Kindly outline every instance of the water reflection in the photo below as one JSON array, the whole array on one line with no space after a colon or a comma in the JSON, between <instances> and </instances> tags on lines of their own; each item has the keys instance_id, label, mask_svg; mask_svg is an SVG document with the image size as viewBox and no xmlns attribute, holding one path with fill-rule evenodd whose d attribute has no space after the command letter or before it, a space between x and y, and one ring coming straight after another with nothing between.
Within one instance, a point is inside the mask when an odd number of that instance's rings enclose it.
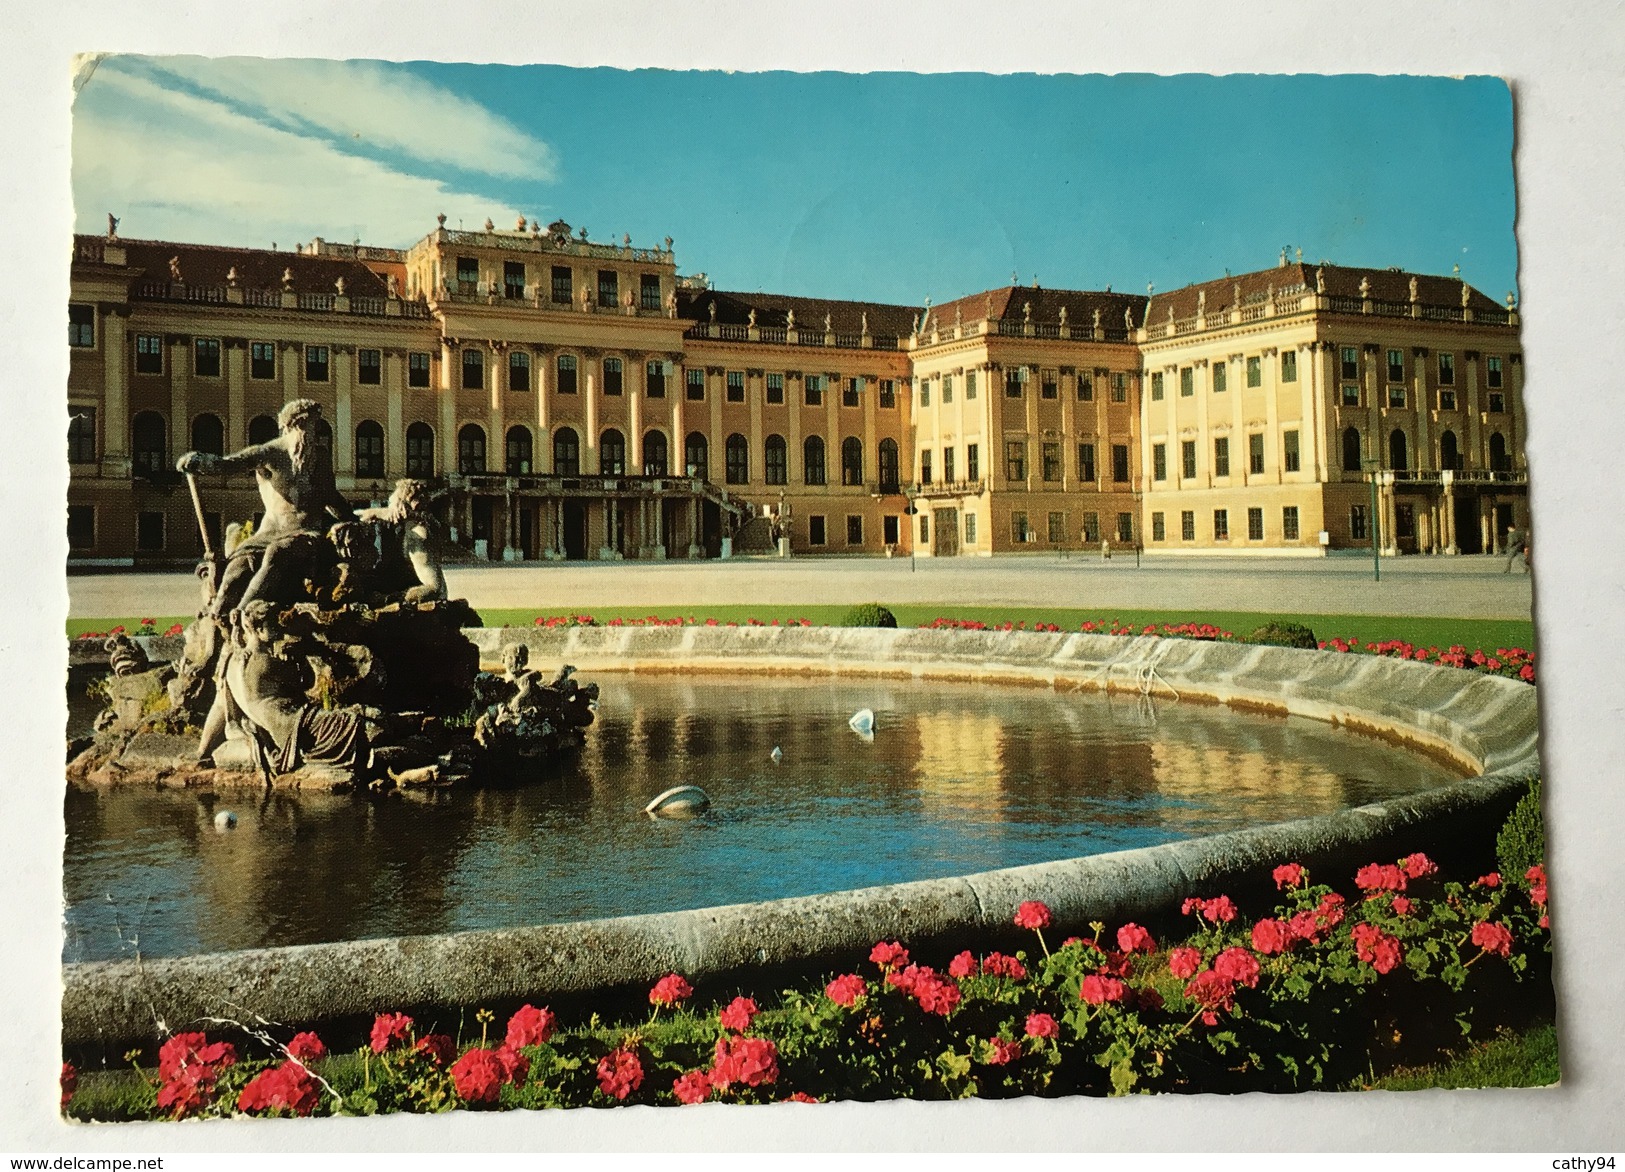
<instances>
[{"instance_id":1,"label":"water reflection","mask_svg":"<svg viewBox=\"0 0 1625 1172\"><path fill-rule=\"evenodd\" d=\"M1237 714L1223 709L1026 689L875 681L682 681L603 677L599 718L580 757L521 788L379 800L339 795L198 795L159 789L68 793L65 875L69 960L149 955L549 922L779 897L1001 867L1141 845L1321 812L1443 783L1452 776L1436 764L1379 742L1308 721ZM640 814L651 795L685 782L705 786L715 815L699 822L653 822ZM845 724L863 706L876 712L876 739L864 744ZM235 832L215 832L213 814L229 807L240 817Z\"/></svg>"}]
</instances>

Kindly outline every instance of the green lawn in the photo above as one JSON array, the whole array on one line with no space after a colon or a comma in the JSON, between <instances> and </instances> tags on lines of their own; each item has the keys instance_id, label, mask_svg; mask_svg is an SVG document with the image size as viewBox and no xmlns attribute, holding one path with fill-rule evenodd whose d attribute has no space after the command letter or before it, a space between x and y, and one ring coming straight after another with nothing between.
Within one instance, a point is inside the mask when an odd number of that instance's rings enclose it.
<instances>
[{"instance_id":1,"label":"green lawn","mask_svg":"<svg viewBox=\"0 0 1625 1172\"><path fill-rule=\"evenodd\" d=\"M945 603L891 605L901 626L917 626L942 616L990 622L1054 623L1067 631L1076 631L1084 620L1116 620L1132 624L1201 622L1213 624L1243 637L1268 621L1284 619L1309 625L1323 641L1334 636L1365 641L1400 639L1423 646L1461 644L1471 649L1519 646L1534 649L1533 621L1395 616L1286 614L1264 612L1119 610L1032 606L967 606ZM636 608L582 606L579 610L489 609L480 612L487 626L530 626L539 615L590 614L602 624L613 618L676 617L744 623L751 617L766 622L806 619L817 625L837 624L850 607L839 605L714 605L699 607L662 604ZM121 624L133 632L143 617L153 617L160 632L192 616L125 616L97 618L71 618L66 625L70 638L87 631L103 632Z\"/></svg>"},{"instance_id":2,"label":"green lawn","mask_svg":"<svg viewBox=\"0 0 1625 1172\"><path fill-rule=\"evenodd\" d=\"M1421 1067L1398 1069L1372 1082L1360 1082L1355 1089L1405 1091L1437 1088L1446 1089L1493 1087L1534 1087L1554 1085L1559 1079L1558 1045L1555 1025L1537 1026L1522 1035L1507 1033L1443 1062Z\"/></svg>"}]
</instances>

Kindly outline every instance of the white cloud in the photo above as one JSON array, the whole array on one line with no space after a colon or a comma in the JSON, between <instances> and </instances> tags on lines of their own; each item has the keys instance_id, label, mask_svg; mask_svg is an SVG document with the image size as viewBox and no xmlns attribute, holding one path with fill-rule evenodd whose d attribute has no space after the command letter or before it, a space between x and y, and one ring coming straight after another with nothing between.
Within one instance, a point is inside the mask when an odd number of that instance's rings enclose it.
<instances>
[{"instance_id":1,"label":"white cloud","mask_svg":"<svg viewBox=\"0 0 1625 1172\"><path fill-rule=\"evenodd\" d=\"M264 246L274 240L283 248L316 235L344 241L355 235L373 244L404 245L432 230L437 211L472 227L489 217L507 227L520 212L502 200L459 189L438 179L399 170L378 160L347 153L330 141L263 122L214 99L169 88L144 71L123 69L105 61L75 103L73 184L79 230L101 231L107 210L122 216L125 236Z\"/></svg>"}]
</instances>

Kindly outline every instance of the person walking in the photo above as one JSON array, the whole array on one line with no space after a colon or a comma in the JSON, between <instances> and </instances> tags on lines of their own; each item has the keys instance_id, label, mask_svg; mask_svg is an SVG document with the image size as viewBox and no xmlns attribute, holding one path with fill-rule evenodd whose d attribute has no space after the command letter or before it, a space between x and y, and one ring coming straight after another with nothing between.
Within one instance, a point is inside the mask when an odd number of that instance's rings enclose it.
<instances>
[{"instance_id":1,"label":"person walking","mask_svg":"<svg viewBox=\"0 0 1625 1172\"><path fill-rule=\"evenodd\" d=\"M1524 572L1529 573L1528 556L1528 531L1515 525L1508 529L1506 537L1506 545L1507 559L1503 573L1509 573L1515 559L1521 558Z\"/></svg>"}]
</instances>

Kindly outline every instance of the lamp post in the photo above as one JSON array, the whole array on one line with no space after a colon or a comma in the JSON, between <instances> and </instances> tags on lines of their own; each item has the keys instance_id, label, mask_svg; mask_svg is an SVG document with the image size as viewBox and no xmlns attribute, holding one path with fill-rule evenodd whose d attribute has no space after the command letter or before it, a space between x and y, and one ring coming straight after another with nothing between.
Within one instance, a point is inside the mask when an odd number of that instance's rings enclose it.
<instances>
[{"instance_id":1,"label":"lamp post","mask_svg":"<svg viewBox=\"0 0 1625 1172\"><path fill-rule=\"evenodd\" d=\"M903 485L901 490L906 502L904 513L909 520L906 522L909 526L910 569L913 574L916 570L916 564L915 560L918 535L917 523L912 519L918 515L918 507L916 503L918 492L917 487L910 485Z\"/></svg>"},{"instance_id":2,"label":"lamp post","mask_svg":"<svg viewBox=\"0 0 1625 1172\"><path fill-rule=\"evenodd\" d=\"M1380 582L1380 528L1378 498L1378 479L1380 475L1380 462L1374 458L1368 458L1363 461L1370 485L1370 525L1374 580Z\"/></svg>"}]
</instances>

